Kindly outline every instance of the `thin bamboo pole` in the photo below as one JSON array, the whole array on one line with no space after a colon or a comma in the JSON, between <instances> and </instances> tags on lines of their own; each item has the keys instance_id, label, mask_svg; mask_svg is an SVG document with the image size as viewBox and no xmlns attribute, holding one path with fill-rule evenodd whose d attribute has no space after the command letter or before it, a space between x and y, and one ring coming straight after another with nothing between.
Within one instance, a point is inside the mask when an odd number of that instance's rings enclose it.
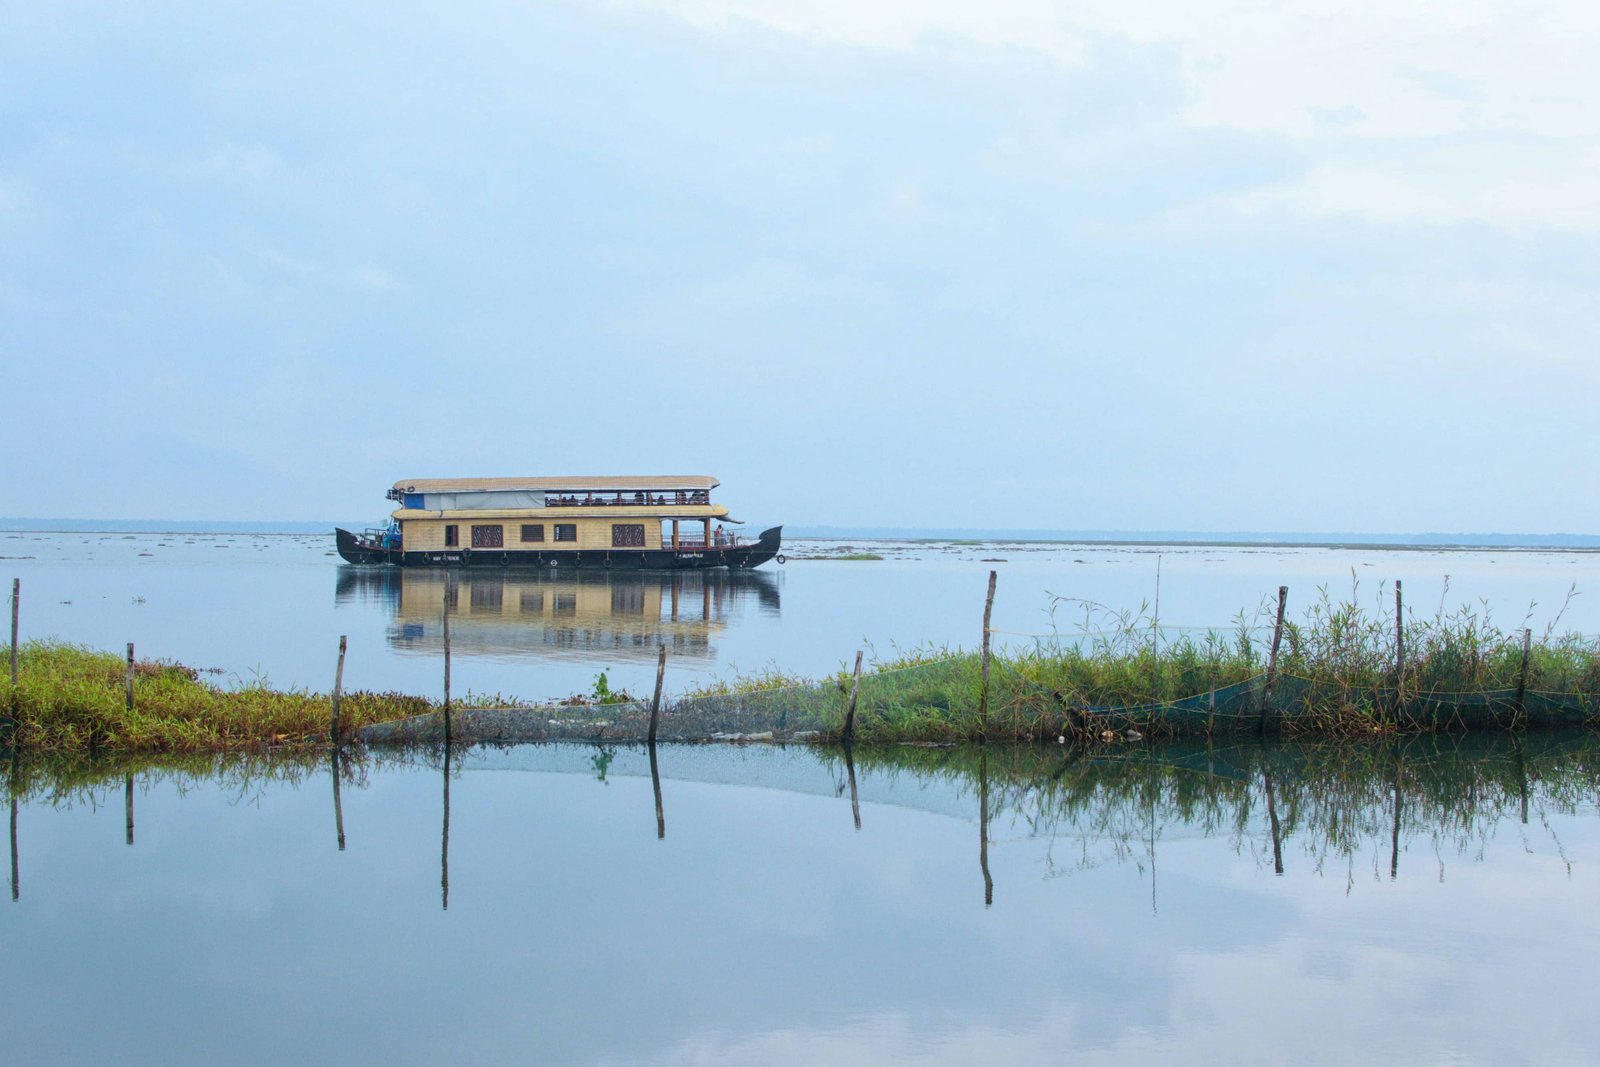
<instances>
[{"instance_id":1,"label":"thin bamboo pole","mask_svg":"<svg viewBox=\"0 0 1600 1067\"><path fill-rule=\"evenodd\" d=\"M987 736L991 657L991 627L992 609L998 572L990 570L983 618L981 664L981 680L979 718L979 743L985 742Z\"/></svg>"},{"instance_id":2,"label":"thin bamboo pole","mask_svg":"<svg viewBox=\"0 0 1600 1067\"><path fill-rule=\"evenodd\" d=\"M443 724L445 744L448 750L452 735L451 710L451 694L450 690L451 676L450 627L449 594L447 590L442 622L443 658Z\"/></svg>"},{"instance_id":3,"label":"thin bamboo pole","mask_svg":"<svg viewBox=\"0 0 1600 1067\"><path fill-rule=\"evenodd\" d=\"M1273 692L1276 680L1277 662L1281 641L1288 587L1280 585L1278 593L1278 602L1275 625L1270 653L1258 728L1258 732L1265 733L1272 705Z\"/></svg>"},{"instance_id":4,"label":"thin bamboo pole","mask_svg":"<svg viewBox=\"0 0 1600 1067\"><path fill-rule=\"evenodd\" d=\"M18 675L19 606L20 600L20 578L14 578L11 605L10 656L10 677L13 687L17 685Z\"/></svg>"},{"instance_id":5,"label":"thin bamboo pole","mask_svg":"<svg viewBox=\"0 0 1600 1067\"><path fill-rule=\"evenodd\" d=\"M335 681L331 699L331 711L330 740L333 745L338 746L340 737L340 714L342 694L342 679L347 647L347 635L341 635L339 642L339 647Z\"/></svg>"},{"instance_id":6,"label":"thin bamboo pole","mask_svg":"<svg viewBox=\"0 0 1600 1067\"><path fill-rule=\"evenodd\" d=\"M666 649L663 644L659 649L658 664L654 693L651 705L650 717L648 729L648 742L652 747L656 743L658 731L658 723L667 653Z\"/></svg>"},{"instance_id":7,"label":"thin bamboo pole","mask_svg":"<svg viewBox=\"0 0 1600 1067\"><path fill-rule=\"evenodd\" d=\"M1531 629L1525 629L1524 634L1520 666L1515 700L1513 728L1521 727L1525 713L1525 697L1531 646Z\"/></svg>"},{"instance_id":8,"label":"thin bamboo pole","mask_svg":"<svg viewBox=\"0 0 1600 1067\"><path fill-rule=\"evenodd\" d=\"M855 659L853 681L849 697L844 726L843 739L847 745L854 739L854 726L862 662L863 652L858 650Z\"/></svg>"}]
</instances>

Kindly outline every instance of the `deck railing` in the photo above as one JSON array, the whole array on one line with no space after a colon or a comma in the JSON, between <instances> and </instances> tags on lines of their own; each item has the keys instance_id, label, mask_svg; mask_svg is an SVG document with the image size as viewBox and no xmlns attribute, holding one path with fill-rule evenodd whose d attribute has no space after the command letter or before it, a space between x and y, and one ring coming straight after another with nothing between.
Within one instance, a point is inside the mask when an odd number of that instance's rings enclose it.
<instances>
[{"instance_id":1,"label":"deck railing","mask_svg":"<svg viewBox=\"0 0 1600 1067\"><path fill-rule=\"evenodd\" d=\"M546 496L545 506L550 508L569 507L625 507L709 505L709 491L683 491L650 493L639 491L622 493L608 492L601 494L550 494Z\"/></svg>"}]
</instances>

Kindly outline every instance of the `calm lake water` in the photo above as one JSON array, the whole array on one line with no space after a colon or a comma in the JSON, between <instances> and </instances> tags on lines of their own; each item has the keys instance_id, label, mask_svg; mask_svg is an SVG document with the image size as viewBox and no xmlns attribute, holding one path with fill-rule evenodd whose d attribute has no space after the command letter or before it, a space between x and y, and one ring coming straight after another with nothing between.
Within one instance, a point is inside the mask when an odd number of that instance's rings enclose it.
<instances>
[{"instance_id":1,"label":"calm lake water","mask_svg":"<svg viewBox=\"0 0 1600 1067\"><path fill-rule=\"evenodd\" d=\"M11 902L0 907L0 1025L8 1063L1054 1064L1059 1063L1592 1063L1600 1025L1591 1003L1600 941L1600 747L1591 735L1534 734L1524 738L1423 739L1396 746L1124 746L1068 757L1053 749L898 749L871 751L663 746L656 784L646 750L559 746L366 756L340 766L337 815L331 756L306 762L50 767L24 761L10 769Z\"/></svg>"},{"instance_id":2,"label":"calm lake water","mask_svg":"<svg viewBox=\"0 0 1600 1067\"><path fill-rule=\"evenodd\" d=\"M1589 735L1536 734L1353 747L1116 745L1090 752L899 748L877 751L663 746L654 779L645 749L565 746L363 755L353 760L176 764L9 764L11 900L0 912L0 1044L9 1063L1034 1064L1075 1061L1592 1063L1600 1029L1590 1002L1600 945L1600 745ZM1163 628L1227 627L1287 583L1293 612L1327 588L1389 613L1394 578L1420 615L1467 605L1510 627L1600 632L1597 553L794 543L791 558L873 550L885 560L801 559L745 576L471 573L451 590L444 575L343 567L326 539L287 536L0 534L1 576L22 578L22 632L221 669L218 681L329 688L339 634L351 635L346 686L434 694L440 685L440 612L453 595L454 688L538 698L588 689L599 670L635 692L649 688L658 643L670 648L670 686L770 667L817 676L869 649L976 644L988 570L1000 572L994 624L1015 645L1073 631L1087 601L1130 612L1159 595Z\"/></svg>"},{"instance_id":3,"label":"calm lake water","mask_svg":"<svg viewBox=\"0 0 1600 1067\"><path fill-rule=\"evenodd\" d=\"M1420 616L1467 606L1508 629L1525 625L1600 633L1600 552L1396 550L793 541L785 545L790 563L743 574L632 575L593 571L576 578L513 570L470 571L457 582L452 621L453 689L541 700L587 691L603 669L614 687L649 692L659 643L669 647L668 688L772 668L817 678L836 669L865 647L871 658L925 645L977 647L988 570L1000 572L993 619L1002 643L1025 645L1084 625L1084 601L1105 606L1088 623L1104 628L1109 614L1159 605L1162 629L1231 628L1242 609L1254 625L1271 624L1261 607L1287 584L1291 616L1304 611L1324 587L1389 616L1395 579L1403 580L1407 605ZM402 571L344 566L333 553L331 536L0 533L0 578L21 577L23 637L50 637L117 651L133 640L139 654L219 669L223 685L263 678L278 686L330 690L339 634L350 635L346 687L436 695L441 690L441 615L451 575L442 571ZM812 558L851 550L881 553L879 562Z\"/></svg>"}]
</instances>

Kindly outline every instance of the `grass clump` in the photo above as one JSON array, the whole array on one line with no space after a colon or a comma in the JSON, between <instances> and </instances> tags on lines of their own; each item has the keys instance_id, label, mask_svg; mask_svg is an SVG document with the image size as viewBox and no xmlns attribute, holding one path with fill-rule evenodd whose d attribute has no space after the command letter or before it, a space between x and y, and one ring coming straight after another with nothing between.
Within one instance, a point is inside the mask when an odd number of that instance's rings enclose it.
<instances>
[{"instance_id":1,"label":"grass clump","mask_svg":"<svg viewBox=\"0 0 1600 1067\"><path fill-rule=\"evenodd\" d=\"M7 678L0 678L0 708L13 720L16 737L31 749L191 753L274 746L311 746L327 744L331 718L330 697L303 691L276 691L259 682L228 691L202 680L194 669L164 661L136 661L133 711L125 703L125 661L116 655L65 643L31 641L19 650L19 679L14 687ZM433 710L427 699L395 693L350 692L341 699L341 735L347 737L365 725L407 717Z\"/></svg>"},{"instance_id":2,"label":"grass clump","mask_svg":"<svg viewBox=\"0 0 1600 1067\"><path fill-rule=\"evenodd\" d=\"M1026 647L998 650L991 660L986 721L980 715L984 671L977 653L930 647L875 660L860 681L854 734L862 741L943 742L971 739L1051 741L1252 732L1267 728L1302 736L1357 736L1456 728L1505 729L1528 725L1594 725L1600 722L1600 655L1594 640L1548 628L1531 639L1524 672L1523 629L1501 629L1483 608L1405 616L1403 656L1387 589L1380 587L1375 607L1364 607L1353 584L1349 601L1336 600L1325 588L1297 620L1285 620L1274 674L1267 680L1275 604L1264 604L1255 616L1241 612L1231 630L1166 631L1147 608L1120 613L1083 601L1056 600L1055 608L1083 612L1079 623ZM845 668L806 691L795 687L783 699L840 736L852 677Z\"/></svg>"}]
</instances>

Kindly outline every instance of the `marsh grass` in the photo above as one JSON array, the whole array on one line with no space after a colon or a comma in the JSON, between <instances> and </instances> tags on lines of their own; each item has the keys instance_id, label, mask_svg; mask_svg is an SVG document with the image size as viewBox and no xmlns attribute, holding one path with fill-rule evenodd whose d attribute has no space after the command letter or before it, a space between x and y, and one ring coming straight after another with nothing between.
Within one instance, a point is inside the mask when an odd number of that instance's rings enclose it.
<instances>
[{"instance_id":1,"label":"marsh grass","mask_svg":"<svg viewBox=\"0 0 1600 1067\"><path fill-rule=\"evenodd\" d=\"M1404 668L1398 662L1390 588L1381 584L1370 606L1360 602L1360 585L1353 580L1349 600L1335 599L1325 587L1297 619L1286 619L1269 704L1266 679L1275 604L1264 603L1254 614L1241 612L1227 630L1163 629L1148 606L1122 613L1090 602L1056 598L1050 635L1021 646L999 649L991 664L989 722L978 721L983 666L977 654L935 645L871 656L858 696L857 739L873 741L952 742L984 736L992 740L1050 740L1255 731L1266 722L1290 735L1360 736L1456 727L1505 728L1530 723L1591 725L1600 720L1600 660L1594 639L1555 632L1561 614L1530 645L1523 705L1515 700L1522 671L1522 628L1501 629L1484 606L1406 615ZM830 733L839 735L852 676L843 664L835 676L811 683L777 672L685 696L742 700L751 708L785 705Z\"/></svg>"},{"instance_id":2,"label":"marsh grass","mask_svg":"<svg viewBox=\"0 0 1600 1067\"><path fill-rule=\"evenodd\" d=\"M224 690L201 679L194 669L166 661L138 661L135 665L135 707L131 713L125 708L125 661L116 655L63 643L31 642L19 649L19 680L14 688L7 677L0 680L0 707L13 720L18 742L33 750L73 751L201 753L244 748L321 746L327 743L331 716L329 697L301 690L278 691L259 679L235 690ZM389 721L433 710L434 704L423 698L394 693L350 692L341 697L341 736L348 736L366 724Z\"/></svg>"}]
</instances>

